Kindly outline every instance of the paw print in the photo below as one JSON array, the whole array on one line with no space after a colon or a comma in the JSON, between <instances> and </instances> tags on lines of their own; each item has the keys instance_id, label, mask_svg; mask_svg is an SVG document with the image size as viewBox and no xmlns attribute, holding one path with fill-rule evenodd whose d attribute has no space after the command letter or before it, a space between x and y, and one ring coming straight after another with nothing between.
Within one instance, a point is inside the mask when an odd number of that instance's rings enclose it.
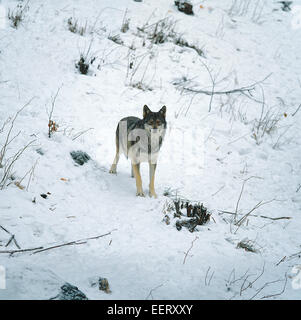
<instances>
[{"instance_id":1,"label":"paw print","mask_svg":"<svg viewBox=\"0 0 301 320\"><path fill-rule=\"evenodd\" d=\"M293 18L291 24L291 25L294 30L300 29L301 27L301 5L297 5L292 8L292 10Z\"/></svg>"},{"instance_id":2,"label":"paw print","mask_svg":"<svg viewBox=\"0 0 301 320\"><path fill-rule=\"evenodd\" d=\"M296 275L292 277L292 288L296 290L299 289L301 289L301 265L298 265L294 266L291 272Z\"/></svg>"},{"instance_id":3,"label":"paw print","mask_svg":"<svg viewBox=\"0 0 301 320\"><path fill-rule=\"evenodd\" d=\"M4 29L5 28L6 20L6 16L7 18L5 7L0 4L0 29Z\"/></svg>"}]
</instances>

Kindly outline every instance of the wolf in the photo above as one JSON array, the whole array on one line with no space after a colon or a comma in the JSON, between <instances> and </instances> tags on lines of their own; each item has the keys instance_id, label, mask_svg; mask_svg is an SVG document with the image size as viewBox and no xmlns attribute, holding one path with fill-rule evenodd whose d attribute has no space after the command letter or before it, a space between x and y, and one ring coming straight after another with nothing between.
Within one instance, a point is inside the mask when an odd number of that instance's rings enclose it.
<instances>
[{"instance_id":1,"label":"wolf","mask_svg":"<svg viewBox=\"0 0 301 320\"><path fill-rule=\"evenodd\" d=\"M132 116L121 119L117 125L116 134L116 152L114 160L109 172L113 174L117 174L117 165L119 160L120 154L124 154L126 158L130 158L132 167L132 172L131 176L135 177L137 190L136 195L144 197L145 195L143 191L140 170L140 162L149 162L149 193L150 197L157 198L154 185L158 155L163 142L167 126L166 117L166 106L164 106L157 112L152 112L147 105L144 105L143 110L143 118L134 117Z\"/></svg>"}]
</instances>

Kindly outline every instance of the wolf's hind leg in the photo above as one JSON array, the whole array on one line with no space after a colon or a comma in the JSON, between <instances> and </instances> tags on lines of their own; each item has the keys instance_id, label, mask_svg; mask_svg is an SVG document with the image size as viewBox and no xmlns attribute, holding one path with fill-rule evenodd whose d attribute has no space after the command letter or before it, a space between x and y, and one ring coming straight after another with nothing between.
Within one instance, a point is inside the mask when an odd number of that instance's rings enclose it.
<instances>
[{"instance_id":1,"label":"wolf's hind leg","mask_svg":"<svg viewBox=\"0 0 301 320\"><path fill-rule=\"evenodd\" d=\"M119 159L119 142L117 136L116 139L116 152L115 157L110 169L109 173L116 174L117 172L117 166Z\"/></svg>"},{"instance_id":2,"label":"wolf's hind leg","mask_svg":"<svg viewBox=\"0 0 301 320\"><path fill-rule=\"evenodd\" d=\"M116 154L113 162L109 171L109 173L116 174L117 172L117 166L119 159L119 155L116 151Z\"/></svg>"},{"instance_id":3,"label":"wolf's hind leg","mask_svg":"<svg viewBox=\"0 0 301 320\"><path fill-rule=\"evenodd\" d=\"M132 165L134 176L136 180L136 185L137 191L136 195L144 197L145 196L143 192L142 186L142 182L140 172L139 164L136 164L132 163Z\"/></svg>"}]
</instances>

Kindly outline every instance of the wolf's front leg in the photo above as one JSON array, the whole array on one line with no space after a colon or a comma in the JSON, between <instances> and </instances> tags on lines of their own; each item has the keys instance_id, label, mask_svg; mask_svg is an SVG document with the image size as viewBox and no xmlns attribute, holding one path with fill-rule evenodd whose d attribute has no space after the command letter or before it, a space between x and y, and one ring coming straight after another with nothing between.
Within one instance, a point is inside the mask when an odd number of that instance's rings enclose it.
<instances>
[{"instance_id":1,"label":"wolf's front leg","mask_svg":"<svg viewBox=\"0 0 301 320\"><path fill-rule=\"evenodd\" d=\"M145 196L143 192L142 186L142 182L140 172L139 164L133 164L132 162L132 165L134 176L136 180L136 185L137 191L136 195L144 197Z\"/></svg>"},{"instance_id":2,"label":"wolf's front leg","mask_svg":"<svg viewBox=\"0 0 301 320\"><path fill-rule=\"evenodd\" d=\"M119 159L119 141L117 135L116 138L116 152L114 160L109 171L109 173L116 174L117 172L117 166Z\"/></svg>"},{"instance_id":3,"label":"wolf's front leg","mask_svg":"<svg viewBox=\"0 0 301 320\"><path fill-rule=\"evenodd\" d=\"M157 164L152 164L150 161L149 163L149 174L150 180L149 189L149 193L150 197L158 198L157 197L157 195L155 191L154 184L155 176L155 172Z\"/></svg>"},{"instance_id":4,"label":"wolf's front leg","mask_svg":"<svg viewBox=\"0 0 301 320\"><path fill-rule=\"evenodd\" d=\"M109 169L109 173L116 174L117 172L117 166L119 159L119 155L120 154L116 153L113 163L111 166L110 171Z\"/></svg>"}]
</instances>

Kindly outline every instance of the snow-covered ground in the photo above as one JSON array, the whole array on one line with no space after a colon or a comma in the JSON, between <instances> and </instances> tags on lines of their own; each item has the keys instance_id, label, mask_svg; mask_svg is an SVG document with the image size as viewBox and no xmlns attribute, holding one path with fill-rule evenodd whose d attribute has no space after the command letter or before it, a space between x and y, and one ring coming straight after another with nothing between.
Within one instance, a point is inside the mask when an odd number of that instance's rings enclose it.
<instances>
[{"instance_id":1,"label":"snow-covered ground","mask_svg":"<svg viewBox=\"0 0 301 320\"><path fill-rule=\"evenodd\" d=\"M282 11L278 1L260 1L256 10L253 0L247 8L244 1L193 1L195 15L190 16L178 11L171 0L144 0L138 3L131 0L39 1L30 1L23 20L17 29L12 28L9 20L0 29L0 126L30 100L16 119L12 135L22 132L9 145L6 160L30 141L35 140L14 165L14 177L17 182L36 164L33 176L27 189L30 173L22 181L23 191L12 182L0 192L0 225L14 235L21 249L52 246L75 240L97 236L112 231L110 235L79 245L66 246L34 254L27 252L12 254L0 253L0 265L6 268L6 289L0 289L0 299L49 299L57 294L61 285L66 282L75 285L91 299L301 299L301 289L291 286L298 276L292 268L301 264L299 256L290 256L301 251L301 155L300 112L296 112L301 100L301 30L292 25L293 13ZM130 176L130 162L121 157L117 176L108 173L115 151L114 134L118 120L128 115L141 116L144 103L156 111L166 104L168 129L160 156L156 177L157 199L135 197L135 182ZM164 210L171 199L163 194L166 190L185 198L202 203L212 212L213 220L192 234L186 229L177 232L174 218L169 226L163 222ZM185 39L203 49L204 57L194 50L168 42L154 45L137 27L154 23L164 17L177 20L175 30ZM224 91L247 86L267 78L256 86L251 98L237 93L210 96L183 92L174 83L187 79L184 86L212 91L212 82L206 66L215 80L215 91ZM269 119L279 119L274 130L255 140L253 128L261 117L262 104L264 100L264 112L271 110ZM96 57L88 75L81 75L75 67L81 52L87 50L91 43L90 57ZM265 203L250 214L264 217L249 216L239 228L232 223L233 215L221 211L234 212L238 202L238 219L247 213L261 201ZM59 123L59 131L48 137L48 111L59 88L52 119ZM92 157L84 166L75 166L69 153L74 150L83 150ZM70 17L84 25L87 20L87 30L83 36L69 31L67 22ZM0 227L0 251L18 249L13 241L6 247L11 236ZM107 294L90 285L98 277L107 277L112 292ZM253 241L257 254L237 247L238 242L247 239ZM0 5L8 11L24 1L1 1ZM143 189L148 190L148 168L145 163L142 168ZM130 28L126 33L119 32L126 10ZM118 34L123 41L123 46L107 38ZM9 128L9 123L0 135L1 148ZM132 87L141 80L146 90ZM251 177L246 183L239 202L243 182ZM49 192L47 200L39 196ZM281 217L292 217L288 219L270 220ZM77 138L79 132L89 130Z\"/></svg>"}]
</instances>

